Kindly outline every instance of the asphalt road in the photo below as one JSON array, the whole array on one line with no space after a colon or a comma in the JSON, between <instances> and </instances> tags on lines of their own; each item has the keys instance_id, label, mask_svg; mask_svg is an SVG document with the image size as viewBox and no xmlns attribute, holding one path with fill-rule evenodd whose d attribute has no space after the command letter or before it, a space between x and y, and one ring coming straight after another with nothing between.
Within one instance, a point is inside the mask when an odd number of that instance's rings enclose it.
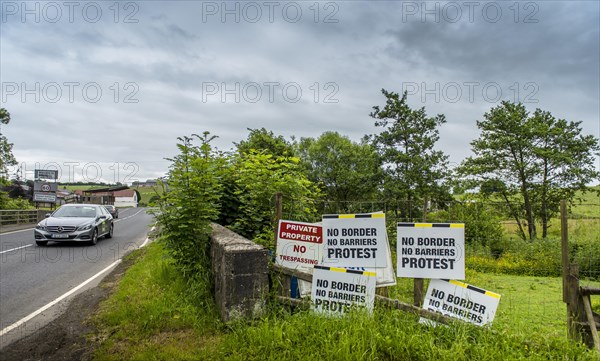
<instances>
[{"instance_id":1,"label":"asphalt road","mask_svg":"<svg viewBox=\"0 0 600 361\"><path fill-rule=\"evenodd\" d=\"M153 217L142 208L120 209L119 218L115 220L114 235L112 239L101 238L96 246L75 242L51 242L45 247L39 247L34 244L33 229L0 234L0 332L11 325L58 298L124 256L127 252L139 247L146 239ZM12 335L12 340L35 331L60 313L60 308L65 306L64 302L50 309L13 332L21 335ZM6 345L7 339L0 341L0 348Z\"/></svg>"}]
</instances>

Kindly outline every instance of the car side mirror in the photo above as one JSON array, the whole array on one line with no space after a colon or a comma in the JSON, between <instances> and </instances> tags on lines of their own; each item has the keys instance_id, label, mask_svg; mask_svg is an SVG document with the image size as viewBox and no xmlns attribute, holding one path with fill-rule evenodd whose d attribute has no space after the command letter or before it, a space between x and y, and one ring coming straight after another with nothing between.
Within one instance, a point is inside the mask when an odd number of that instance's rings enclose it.
<instances>
[{"instance_id":1,"label":"car side mirror","mask_svg":"<svg viewBox=\"0 0 600 361\"><path fill-rule=\"evenodd\" d=\"M108 218L104 215L102 215L97 218L99 219L104 219Z\"/></svg>"},{"instance_id":2,"label":"car side mirror","mask_svg":"<svg viewBox=\"0 0 600 361\"><path fill-rule=\"evenodd\" d=\"M45 216L45 218L48 218L52 215L50 213L46 213Z\"/></svg>"}]
</instances>

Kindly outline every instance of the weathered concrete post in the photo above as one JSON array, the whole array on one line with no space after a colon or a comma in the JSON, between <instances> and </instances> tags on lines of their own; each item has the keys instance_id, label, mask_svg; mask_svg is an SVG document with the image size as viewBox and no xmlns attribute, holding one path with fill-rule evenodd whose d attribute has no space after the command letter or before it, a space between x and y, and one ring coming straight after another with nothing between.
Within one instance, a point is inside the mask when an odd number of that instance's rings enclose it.
<instances>
[{"instance_id":1,"label":"weathered concrete post","mask_svg":"<svg viewBox=\"0 0 600 361\"><path fill-rule=\"evenodd\" d=\"M211 238L211 258L215 289L215 300L222 319L228 321L240 318L249 318L260 317L264 311L265 298L269 290L268 275L268 251L260 246L222 226L213 223L213 230Z\"/></svg>"}]
</instances>

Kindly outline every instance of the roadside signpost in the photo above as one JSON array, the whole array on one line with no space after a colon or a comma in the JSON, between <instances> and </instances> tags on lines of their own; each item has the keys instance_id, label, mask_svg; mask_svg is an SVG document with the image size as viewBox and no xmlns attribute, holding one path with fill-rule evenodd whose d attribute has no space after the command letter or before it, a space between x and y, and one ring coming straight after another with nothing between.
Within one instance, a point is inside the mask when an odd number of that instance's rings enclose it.
<instances>
[{"instance_id":1,"label":"roadside signpost","mask_svg":"<svg viewBox=\"0 0 600 361\"><path fill-rule=\"evenodd\" d=\"M57 180L58 178L58 171L56 170L45 170L37 169L35 170L34 171L34 177L37 181L39 179L52 180Z\"/></svg>"},{"instance_id":2,"label":"roadside signpost","mask_svg":"<svg viewBox=\"0 0 600 361\"><path fill-rule=\"evenodd\" d=\"M53 207L56 202L57 198L56 194L58 186L56 182L58 178L58 170L47 170L36 169L34 172L34 189L33 200L38 208L40 203L48 203ZM50 182L47 180L52 180L55 182Z\"/></svg>"}]
</instances>

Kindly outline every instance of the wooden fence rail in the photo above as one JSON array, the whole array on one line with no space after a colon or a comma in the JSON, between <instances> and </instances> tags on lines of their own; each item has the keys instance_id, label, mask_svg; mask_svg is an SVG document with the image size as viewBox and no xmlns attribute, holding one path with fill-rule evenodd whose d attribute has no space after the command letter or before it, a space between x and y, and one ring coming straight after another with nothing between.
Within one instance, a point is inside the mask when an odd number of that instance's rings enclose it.
<instances>
[{"instance_id":1,"label":"wooden fence rail","mask_svg":"<svg viewBox=\"0 0 600 361\"><path fill-rule=\"evenodd\" d=\"M36 223L41 220L45 213L47 213L46 211L30 210L0 210L0 226L12 225L19 224L31 224Z\"/></svg>"}]
</instances>

